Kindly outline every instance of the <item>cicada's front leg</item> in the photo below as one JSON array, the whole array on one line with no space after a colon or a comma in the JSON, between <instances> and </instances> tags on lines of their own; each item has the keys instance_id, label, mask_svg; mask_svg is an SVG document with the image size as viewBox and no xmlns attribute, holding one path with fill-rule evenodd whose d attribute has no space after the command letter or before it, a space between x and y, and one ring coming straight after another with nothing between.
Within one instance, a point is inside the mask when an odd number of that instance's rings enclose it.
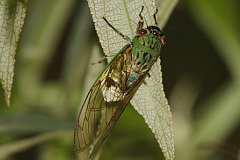
<instances>
[{"instance_id":1,"label":"cicada's front leg","mask_svg":"<svg viewBox=\"0 0 240 160\"><path fill-rule=\"evenodd\" d=\"M139 29L140 30L143 28L144 22L143 18L141 14L143 12L144 6L142 6L142 10L141 10L139 15L140 19L137 26L136 33L137 35L139 33ZM156 15L158 11L158 9L156 9L156 11L153 16L155 23L156 27L157 25L157 20Z\"/></svg>"},{"instance_id":2,"label":"cicada's front leg","mask_svg":"<svg viewBox=\"0 0 240 160\"><path fill-rule=\"evenodd\" d=\"M156 15L158 11L158 9L156 9L156 11L153 16L154 17L155 25L157 26L158 25Z\"/></svg>"},{"instance_id":3,"label":"cicada's front leg","mask_svg":"<svg viewBox=\"0 0 240 160\"><path fill-rule=\"evenodd\" d=\"M139 33L137 32L143 28L144 21L143 18L141 14L143 12L144 6L142 6L142 9L139 14L140 19L137 26L136 33L137 34Z\"/></svg>"},{"instance_id":4,"label":"cicada's front leg","mask_svg":"<svg viewBox=\"0 0 240 160\"><path fill-rule=\"evenodd\" d=\"M118 34L122 37L123 37L123 39L130 43L131 43L131 39L126 35L125 35L119 31L112 25L109 23L105 17L103 17L104 21Z\"/></svg>"}]
</instances>

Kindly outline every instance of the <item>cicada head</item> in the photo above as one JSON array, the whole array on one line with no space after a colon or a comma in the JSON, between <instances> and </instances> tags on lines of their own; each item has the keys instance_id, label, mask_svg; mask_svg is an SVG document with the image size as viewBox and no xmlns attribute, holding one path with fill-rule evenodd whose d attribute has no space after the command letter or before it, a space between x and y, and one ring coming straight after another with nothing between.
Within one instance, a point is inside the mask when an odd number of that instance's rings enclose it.
<instances>
[{"instance_id":1,"label":"cicada head","mask_svg":"<svg viewBox=\"0 0 240 160\"><path fill-rule=\"evenodd\" d=\"M167 44L167 40L163 33L162 32L159 27L155 26L150 26L145 29L142 29L138 31L138 34L142 36L147 35L151 37L151 38L155 38L159 40L160 40L163 45Z\"/></svg>"}]
</instances>

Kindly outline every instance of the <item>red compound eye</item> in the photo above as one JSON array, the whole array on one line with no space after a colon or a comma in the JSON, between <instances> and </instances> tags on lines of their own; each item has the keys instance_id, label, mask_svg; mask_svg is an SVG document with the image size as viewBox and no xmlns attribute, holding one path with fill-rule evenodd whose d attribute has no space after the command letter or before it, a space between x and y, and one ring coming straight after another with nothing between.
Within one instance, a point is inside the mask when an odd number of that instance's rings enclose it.
<instances>
[{"instance_id":1,"label":"red compound eye","mask_svg":"<svg viewBox=\"0 0 240 160\"><path fill-rule=\"evenodd\" d=\"M167 39L164 35L161 39L161 41L163 45L167 44Z\"/></svg>"},{"instance_id":2,"label":"red compound eye","mask_svg":"<svg viewBox=\"0 0 240 160\"><path fill-rule=\"evenodd\" d=\"M147 30L143 29L139 30L138 33L139 35L143 35L147 34Z\"/></svg>"}]
</instances>

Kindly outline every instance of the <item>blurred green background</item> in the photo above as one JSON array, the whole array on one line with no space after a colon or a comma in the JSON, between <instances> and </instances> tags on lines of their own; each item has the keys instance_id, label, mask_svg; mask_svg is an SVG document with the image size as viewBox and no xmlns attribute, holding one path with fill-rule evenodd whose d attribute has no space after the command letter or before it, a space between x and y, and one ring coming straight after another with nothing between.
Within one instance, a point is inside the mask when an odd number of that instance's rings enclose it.
<instances>
[{"instance_id":1,"label":"blurred green background","mask_svg":"<svg viewBox=\"0 0 240 160\"><path fill-rule=\"evenodd\" d=\"M60 160L73 159L79 159L73 148L73 131L78 111L86 89L84 79L88 73L97 78L99 73L93 73L89 71L91 53L97 50L99 58L103 55L93 24L87 3L82 0L28 0L27 15L17 52L14 82L10 109L4 106L3 96L1 91L0 134L0 159L9 160L30 160L34 159L41 160L56 159ZM176 145L176 160L233 160L240 159L240 55L240 33L239 28L240 4L239 0L182 0L175 8L163 30L168 39L168 44L162 48L161 60L165 92L173 113ZM141 116L129 105L113 130L104 148L100 159L110 159L125 160L136 159L140 160L151 159L163 159L162 154L154 137ZM98 68L105 63L93 67Z\"/></svg>"}]
</instances>

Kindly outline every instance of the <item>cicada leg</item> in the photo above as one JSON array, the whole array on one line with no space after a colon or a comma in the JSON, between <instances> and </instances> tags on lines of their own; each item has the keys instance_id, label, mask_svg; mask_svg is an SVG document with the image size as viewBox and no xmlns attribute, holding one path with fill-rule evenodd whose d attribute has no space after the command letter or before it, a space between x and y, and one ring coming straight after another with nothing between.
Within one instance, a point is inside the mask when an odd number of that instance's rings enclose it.
<instances>
[{"instance_id":1,"label":"cicada leg","mask_svg":"<svg viewBox=\"0 0 240 160\"><path fill-rule=\"evenodd\" d=\"M157 20L156 15L158 11L158 9L156 9L156 11L153 16L154 18L155 24L157 27Z\"/></svg>"},{"instance_id":2,"label":"cicada leg","mask_svg":"<svg viewBox=\"0 0 240 160\"><path fill-rule=\"evenodd\" d=\"M103 61L108 58L111 58L115 56L117 54L109 54L111 53L107 54L99 60L97 62L93 62L91 63L92 65L99 64Z\"/></svg>"},{"instance_id":3,"label":"cicada leg","mask_svg":"<svg viewBox=\"0 0 240 160\"><path fill-rule=\"evenodd\" d=\"M102 58L96 62L93 62L91 63L92 65L99 64L107 58L105 57Z\"/></svg>"},{"instance_id":4,"label":"cicada leg","mask_svg":"<svg viewBox=\"0 0 240 160\"><path fill-rule=\"evenodd\" d=\"M129 42L130 43L131 43L131 39L126 35L125 35L119 31L113 26L109 23L105 17L103 17L104 21L118 34L122 37L123 37L123 39Z\"/></svg>"},{"instance_id":5,"label":"cicada leg","mask_svg":"<svg viewBox=\"0 0 240 160\"><path fill-rule=\"evenodd\" d=\"M143 81L143 84L146 85L147 85L147 83L144 79ZM149 73L147 73L147 76L150 78L151 77Z\"/></svg>"},{"instance_id":6,"label":"cicada leg","mask_svg":"<svg viewBox=\"0 0 240 160\"><path fill-rule=\"evenodd\" d=\"M141 30L143 27L144 22L143 18L141 14L143 12L144 6L142 6L142 8L139 14L140 19L137 26L136 33L137 34L139 30Z\"/></svg>"}]
</instances>

